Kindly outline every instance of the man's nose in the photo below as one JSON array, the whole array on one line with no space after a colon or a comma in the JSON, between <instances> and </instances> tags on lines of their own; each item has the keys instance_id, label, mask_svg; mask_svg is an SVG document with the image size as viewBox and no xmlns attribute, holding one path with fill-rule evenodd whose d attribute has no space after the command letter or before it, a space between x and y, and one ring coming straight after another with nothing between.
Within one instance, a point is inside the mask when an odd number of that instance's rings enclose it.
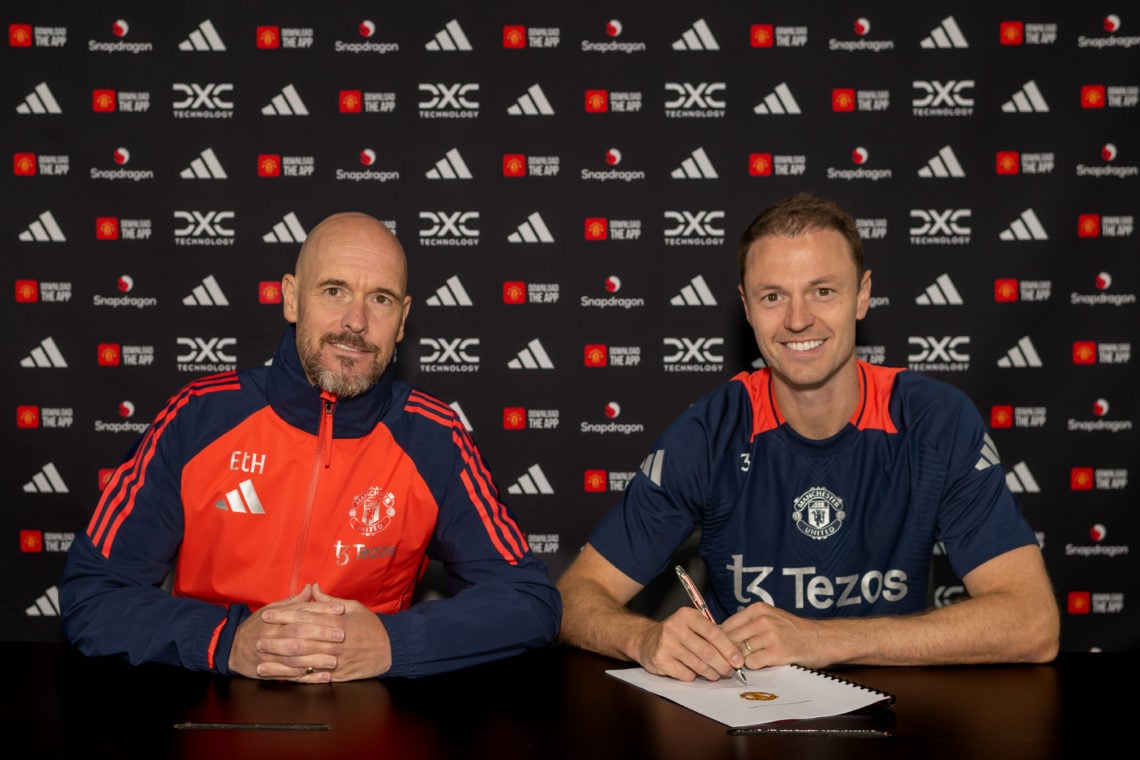
<instances>
[{"instance_id":1,"label":"man's nose","mask_svg":"<svg viewBox=\"0 0 1140 760\"><path fill-rule=\"evenodd\" d=\"M346 305L342 315L342 325L347 329L356 333L360 333L366 330L368 322L367 308L363 300L354 298Z\"/></svg>"},{"instance_id":2,"label":"man's nose","mask_svg":"<svg viewBox=\"0 0 1140 760\"><path fill-rule=\"evenodd\" d=\"M790 330L799 331L804 329L812 324L814 320L814 316L810 304L806 298L794 296L789 299L789 303L785 315L784 326Z\"/></svg>"}]
</instances>

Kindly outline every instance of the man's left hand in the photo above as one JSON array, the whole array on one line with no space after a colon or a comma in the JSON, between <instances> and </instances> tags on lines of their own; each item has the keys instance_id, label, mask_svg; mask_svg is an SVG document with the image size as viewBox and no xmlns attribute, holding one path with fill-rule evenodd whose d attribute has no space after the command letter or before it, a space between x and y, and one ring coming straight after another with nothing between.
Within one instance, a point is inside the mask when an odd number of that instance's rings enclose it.
<instances>
[{"instance_id":1,"label":"man's left hand","mask_svg":"<svg viewBox=\"0 0 1140 760\"><path fill-rule=\"evenodd\" d=\"M345 635L343 642L336 647L337 666L330 673L334 682L355 680L374 677L387 672L392 663L390 641L386 629L376 614L357 601L337 598L324 593L315 583L312 590L313 601L320 603L342 603L344 608L342 623Z\"/></svg>"}]
</instances>

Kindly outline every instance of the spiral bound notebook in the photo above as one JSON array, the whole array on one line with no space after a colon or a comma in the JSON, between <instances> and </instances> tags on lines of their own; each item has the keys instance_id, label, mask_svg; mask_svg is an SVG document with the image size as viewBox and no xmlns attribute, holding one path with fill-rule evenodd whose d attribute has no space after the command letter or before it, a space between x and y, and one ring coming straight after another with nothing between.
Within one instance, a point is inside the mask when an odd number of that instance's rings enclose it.
<instances>
[{"instance_id":1,"label":"spiral bound notebook","mask_svg":"<svg viewBox=\"0 0 1140 760\"><path fill-rule=\"evenodd\" d=\"M787 665L745 671L748 683L743 685L737 678L724 678L714 682L702 679L686 682L652 674L640 667L608 670L607 674L665 698L694 711L734 728L759 725L778 721L808 719L839 715L878 704L889 706L894 703L895 695L850 681L834 674L795 665Z\"/></svg>"}]
</instances>

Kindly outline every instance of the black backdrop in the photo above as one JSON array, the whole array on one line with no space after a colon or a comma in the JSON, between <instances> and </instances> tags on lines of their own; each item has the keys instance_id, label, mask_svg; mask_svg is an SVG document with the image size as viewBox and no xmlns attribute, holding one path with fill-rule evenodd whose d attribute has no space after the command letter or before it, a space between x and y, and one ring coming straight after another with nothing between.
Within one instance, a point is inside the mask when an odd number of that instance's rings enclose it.
<instances>
[{"instance_id":1,"label":"black backdrop","mask_svg":"<svg viewBox=\"0 0 1140 760\"><path fill-rule=\"evenodd\" d=\"M2 142L14 161L4 178L2 269L15 294L3 302L8 360L3 393L16 412L6 434L0 564L6 578L0 636L14 640L58 637L56 583L70 539L84 528L104 476L171 392L198 374L267 362L283 327L277 286L306 230L330 212L359 208L392 223L411 258L412 314L398 357L398 373L456 406L468 424L532 543L557 578L673 415L735 372L761 365L736 296L735 239L754 214L781 195L809 189L834 198L858 217L874 276L873 309L859 330L859 353L868 360L929 372L968 391L991 426L1008 479L1039 536L1062 604L1064 649L1128 649L1140 642L1140 617L1127 603L1140 586L1131 544L1136 538L1136 326L1140 6L1135 3L604 3L311 3L206 1L188 4L38 2L5 7L10 42L2 49ZM936 556L938 604L962 591Z\"/></svg>"}]
</instances>

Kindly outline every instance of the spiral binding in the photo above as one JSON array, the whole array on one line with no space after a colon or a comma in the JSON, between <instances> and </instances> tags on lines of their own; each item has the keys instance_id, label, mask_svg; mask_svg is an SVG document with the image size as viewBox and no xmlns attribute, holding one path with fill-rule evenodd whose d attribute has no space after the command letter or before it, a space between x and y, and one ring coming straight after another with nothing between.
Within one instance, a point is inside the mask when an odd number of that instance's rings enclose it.
<instances>
[{"instance_id":1,"label":"spiral binding","mask_svg":"<svg viewBox=\"0 0 1140 760\"><path fill-rule=\"evenodd\" d=\"M824 678L846 684L858 689L872 693L881 697L885 700L887 705L893 705L895 702L895 695L891 693L859 683L850 680L833 673L822 671L796 664L791 664L791 667L818 675Z\"/></svg>"}]
</instances>

